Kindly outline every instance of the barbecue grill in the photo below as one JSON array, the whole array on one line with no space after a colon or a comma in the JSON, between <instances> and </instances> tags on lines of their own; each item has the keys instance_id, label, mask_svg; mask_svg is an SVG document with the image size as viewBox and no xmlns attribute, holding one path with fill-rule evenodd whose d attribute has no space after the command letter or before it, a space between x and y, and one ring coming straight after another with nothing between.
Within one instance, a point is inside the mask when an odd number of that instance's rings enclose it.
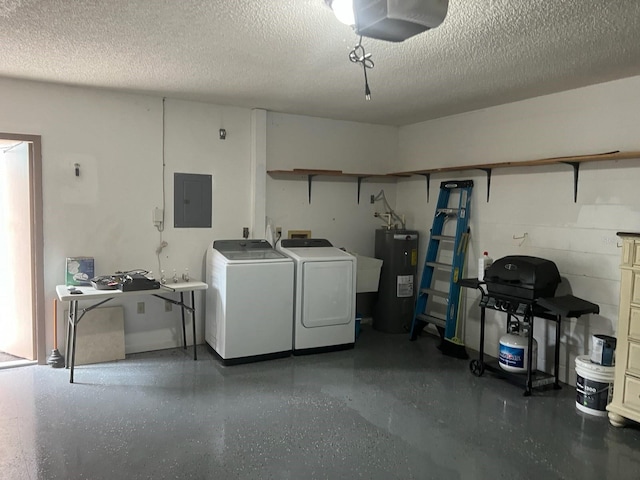
<instances>
[{"instance_id":1,"label":"barbecue grill","mask_svg":"<svg viewBox=\"0 0 640 480\"><path fill-rule=\"evenodd\" d=\"M531 395L531 388L553 384L554 388L560 389L558 373L561 317L578 317L584 314L600 312L598 305L571 295L554 297L561 280L556 264L549 260L530 256L508 256L497 260L488 268L482 282L475 279L461 279L460 286L479 289L483 294L480 302L481 314L479 358L471 361L469 366L472 373L479 377L487 370L525 386L525 396ZM523 329L529 331L527 367L526 375L507 372L500 368L497 359L484 358L485 312L486 308L504 312L507 316L507 332L509 333L515 324L522 323ZM554 359L554 375L536 371L536 366L532 364L531 354L532 350L534 316L556 322L556 341Z\"/></svg>"},{"instance_id":2,"label":"barbecue grill","mask_svg":"<svg viewBox=\"0 0 640 480\"><path fill-rule=\"evenodd\" d=\"M487 290L487 294L483 296L484 307L504 311L511 314L526 315L528 306L533 305L538 298L553 297L561 280L559 272L556 266L552 261L530 256L508 256L497 260L488 268L485 274L485 282Z\"/></svg>"}]
</instances>

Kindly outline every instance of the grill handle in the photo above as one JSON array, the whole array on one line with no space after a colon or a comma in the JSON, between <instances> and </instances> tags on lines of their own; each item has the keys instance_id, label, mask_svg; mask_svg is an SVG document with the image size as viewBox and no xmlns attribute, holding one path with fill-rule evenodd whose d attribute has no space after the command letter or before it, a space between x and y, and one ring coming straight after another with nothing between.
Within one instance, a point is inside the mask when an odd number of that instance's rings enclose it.
<instances>
[{"instance_id":1,"label":"grill handle","mask_svg":"<svg viewBox=\"0 0 640 480\"><path fill-rule=\"evenodd\" d=\"M487 281L497 283L508 284L513 285L522 284L522 281L519 279L515 279L511 280L503 279L497 276L491 276L493 277L489 277L484 281Z\"/></svg>"}]
</instances>

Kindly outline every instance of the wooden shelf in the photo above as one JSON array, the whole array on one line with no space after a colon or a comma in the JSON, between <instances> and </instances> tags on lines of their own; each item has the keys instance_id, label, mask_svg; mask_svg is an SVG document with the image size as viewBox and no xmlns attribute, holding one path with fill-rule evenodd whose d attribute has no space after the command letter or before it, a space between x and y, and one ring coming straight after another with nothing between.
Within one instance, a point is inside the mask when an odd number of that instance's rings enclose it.
<instances>
[{"instance_id":1,"label":"wooden shelf","mask_svg":"<svg viewBox=\"0 0 640 480\"><path fill-rule=\"evenodd\" d=\"M363 179L368 178L384 179L388 180L400 177L410 177L412 174L376 174L354 173L349 173L338 170L304 169L295 169L291 170L270 170L266 173L275 178L286 178L296 176L306 176L308 184L308 200L310 205L311 201L312 179L317 176L353 178L357 178L357 202L360 203L360 198L361 184Z\"/></svg>"},{"instance_id":2,"label":"wooden shelf","mask_svg":"<svg viewBox=\"0 0 640 480\"><path fill-rule=\"evenodd\" d=\"M348 173L338 170L298 169L288 170L271 170L266 173L275 178L279 177L306 176L308 181L309 203L311 203L311 190L312 178L316 176L345 177L358 178L358 204L360 199L360 188L362 179L367 178L391 179L404 178L416 175L424 175L427 182L427 202L429 198L430 178L431 174L477 170L483 170L487 176L487 203L489 200L492 170L498 168L506 168L540 166L559 164L571 165L574 172L574 202L577 202L577 194L579 171L580 164L588 162L625 160L640 159L640 151L631 151L625 152L615 151L601 153L575 156L556 157L532 160L478 164L444 167L380 174Z\"/></svg>"},{"instance_id":3,"label":"wooden shelf","mask_svg":"<svg viewBox=\"0 0 640 480\"><path fill-rule=\"evenodd\" d=\"M634 159L640 158L640 151L621 152L619 151L613 151L604 153L576 156L556 157L541 159L522 161L504 162L445 167L411 171L401 172L396 173L396 175L423 175L427 173L436 173L471 170L479 170L514 167L539 166L545 165L581 163L598 161Z\"/></svg>"},{"instance_id":4,"label":"wooden shelf","mask_svg":"<svg viewBox=\"0 0 640 480\"><path fill-rule=\"evenodd\" d=\"M492 163L445 167L402 172L395 173L398 175L421 175L425 176L427 183L427 200L429 197L429 187L431 174L436 173L457 172L471 170L481 170L485 172L487 176L487 202L489 202L491 181L491 174L493 169L500 168L527 167L560 164L570 165L573 169L574 175L574 202L577 202L577 196L579 172L580 164L588 162L603 161L610 161L640 159L640 151L631 151L627 152L615 151L601 153L575 156L556 157L541 159L522 161Z\"/></svg>"}]
</instances>

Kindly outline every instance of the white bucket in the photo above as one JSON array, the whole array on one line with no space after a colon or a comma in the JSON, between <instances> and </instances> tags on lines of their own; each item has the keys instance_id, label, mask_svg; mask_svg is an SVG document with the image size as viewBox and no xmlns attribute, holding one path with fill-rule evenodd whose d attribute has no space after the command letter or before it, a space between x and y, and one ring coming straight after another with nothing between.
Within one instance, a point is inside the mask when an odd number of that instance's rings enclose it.
<instances>
[{"instance_id":1,"label":"white bucket","mask_svg":"<svg viewBox=\"0 0 640 480\"><path fill-rule=\"evenodd\" d=\"M605 366L597 364L591 362L589 355L584 355L576 358L575 362L576 366L576 406L580 411L597 416L607 416L606 406L611 400L613 395L614 373L616 368L609 366Z\"/></svg>"}]
</instances>

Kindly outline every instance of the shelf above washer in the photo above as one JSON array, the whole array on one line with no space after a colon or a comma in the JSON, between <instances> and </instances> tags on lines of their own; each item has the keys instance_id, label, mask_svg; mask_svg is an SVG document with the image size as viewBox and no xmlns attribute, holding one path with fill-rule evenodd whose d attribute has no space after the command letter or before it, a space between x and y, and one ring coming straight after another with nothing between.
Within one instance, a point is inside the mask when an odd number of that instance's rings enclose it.
<instances>
[{"instance_id":1,"label":"shelf above washer","mask_svg":"<svg viewBox=\"0 0 640 480\"><path fill-rule=\"evenodd\" d=\"M412 174L378 174L356 173L349 173L338 170L306 169L295 169L291 170L270 170L266 172L273 178L289 178L299 176L306 176L308 184L308 200L311 205L312 181L314 177L319 176L334 177L353 178L357 178L357 202L360 203L360 193L362 180L366 178L374 178L380 180L395 180L400 177L410 177Z\"/></svg>"}]
</instances>

